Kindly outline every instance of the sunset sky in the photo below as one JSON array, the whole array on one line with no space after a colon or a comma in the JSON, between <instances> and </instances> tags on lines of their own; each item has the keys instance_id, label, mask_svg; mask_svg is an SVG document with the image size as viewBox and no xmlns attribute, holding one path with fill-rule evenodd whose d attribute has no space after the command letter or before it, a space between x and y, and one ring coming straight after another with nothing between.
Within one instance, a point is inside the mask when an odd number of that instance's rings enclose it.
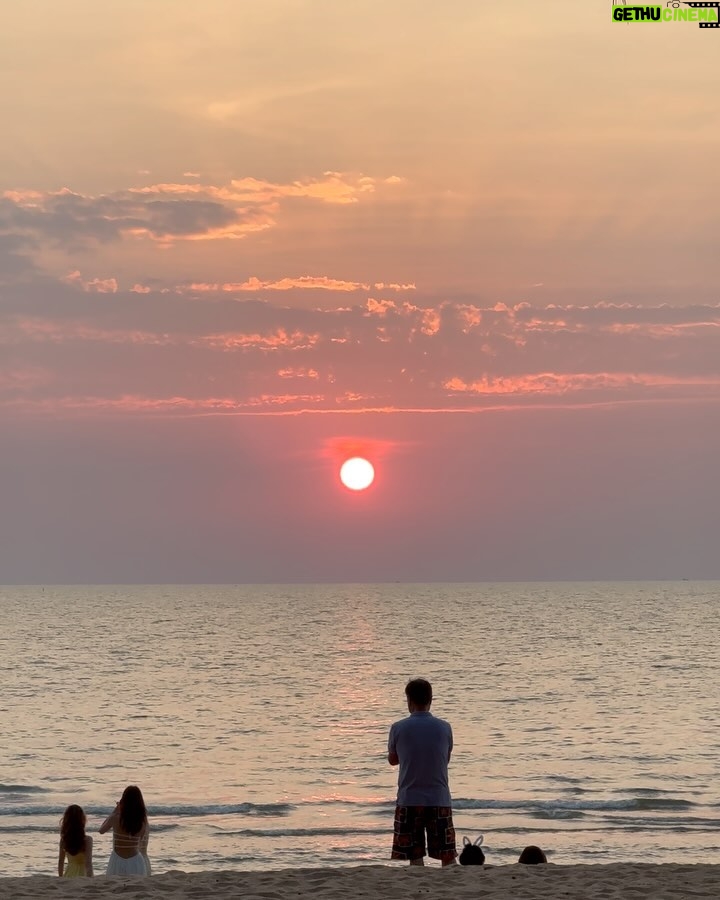
<instances>
[{"instance_id":1,"label":"sunset sky","mask_svg":"<svg viewBox=\"0 0 720 900\"><path fill-rule=\"evenodd\" d=\"M7 9L0 38L0 582L233 582L720 578L720 31L685 23L614 23L611 0L446 0L444 4L342 0L37 0ZM353 494L338 483L339 464L351 454L368 456L378 474L370 490Z\"/></svg>"}]
</instances>

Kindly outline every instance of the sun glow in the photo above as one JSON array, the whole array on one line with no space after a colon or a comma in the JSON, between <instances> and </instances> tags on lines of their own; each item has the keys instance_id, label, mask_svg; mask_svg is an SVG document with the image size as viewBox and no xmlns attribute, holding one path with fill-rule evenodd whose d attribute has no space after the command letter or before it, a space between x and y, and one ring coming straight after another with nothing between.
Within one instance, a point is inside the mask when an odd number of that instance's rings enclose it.
<instances>
[{"instance_id":1,"label":"sun glow","mask_svg":"<svg viewBox=\"0 0 720 900\"><path fill-rule=\"evenodd\" d=\"M360 457L354 457L345 461L340 470L340 478L343 484L352 491L362 491L369 487L373 482L375 475L374 468L368 460Z\"/></svg>"}]
</instances>

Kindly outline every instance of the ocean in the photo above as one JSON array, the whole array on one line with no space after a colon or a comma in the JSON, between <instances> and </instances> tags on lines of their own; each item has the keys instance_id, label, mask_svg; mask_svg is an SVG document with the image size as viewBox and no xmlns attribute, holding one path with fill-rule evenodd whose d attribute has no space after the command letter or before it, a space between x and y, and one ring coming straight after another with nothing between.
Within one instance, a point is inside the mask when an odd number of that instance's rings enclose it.
<instances>
[{"instance_id":1,"label":"ocean","mask_svg":"<svg viewBox=\"0 0 720 900\"><path fill-rule=\"evenodd\" d=\"M457 837L483 835L488 865L514 862L525 844L540 844L552 862L716 862L720 841L718 706L720 702L720 582L426 585L0 587L2 690L0 694L0 876L55 873L59 820L67 803L82 804L95 837L95 873L103 873L112 840L95 832L128 783L143 789L151 821L150 855L155 872L359 865L388 862L397 771L386 763L388 725L407 714L403 687L410 676L427 676L434 684L433 713L451 721L456 742L450 772Z\"/></svg>"}]
</instances>

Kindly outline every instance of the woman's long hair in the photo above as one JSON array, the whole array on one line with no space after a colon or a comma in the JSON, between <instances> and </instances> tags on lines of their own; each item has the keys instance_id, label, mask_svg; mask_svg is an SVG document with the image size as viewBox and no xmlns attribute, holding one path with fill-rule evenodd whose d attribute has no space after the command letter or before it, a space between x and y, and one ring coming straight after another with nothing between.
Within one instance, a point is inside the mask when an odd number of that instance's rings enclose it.
<instances>
[{"instance_id":1,"label":"woman's long hair","mask_svg":"<svg viewBox=\"0 0 720 900\"><path fill-rule=\"evenodd\" d=\"M120 825L123 831L131 835L135 835L139 833L147 820L147 812L142 793L138 786L131 785L126 787L121 798L120 805Z\"/></svg>"},{"instance_id":2,"label":"woman's long hair","mask_svg":"<svg viewBox=\"0 0 720 900\"><path fill-rule=\"evenodd\" d=\"M79 805L73 804L68 806L61 821L61 838L62 846L66 853L73 856L84 850L86 837L85 834L86 816L82 808Z\"/></svg>"}]
</instances>

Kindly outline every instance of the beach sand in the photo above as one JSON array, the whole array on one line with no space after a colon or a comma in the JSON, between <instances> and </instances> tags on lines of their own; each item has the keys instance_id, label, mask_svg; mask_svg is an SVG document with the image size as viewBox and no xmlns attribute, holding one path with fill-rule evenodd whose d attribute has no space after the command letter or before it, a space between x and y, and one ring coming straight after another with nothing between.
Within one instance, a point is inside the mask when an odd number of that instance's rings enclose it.
<instances>
[{"instance_id":1,"label":"beach sand","mask_svg":"<svg viewBox=\"0 0 720 900\"><path fill-rule=\"evenodd\" d=\"M464 867L456 866L443 870L435 867L417 868L380 866L243 872L166 873L147 879L120 878L68 879L46 876L19 878L0 878L0 900L48 900L67 897L166 900L201 900L208 897L223 900L324 900L471 900L620 900L685 900L689 898L718 898L720 894L720 865L643 864L619 863L605 865Z\"/></svg>"}]
</instances>

